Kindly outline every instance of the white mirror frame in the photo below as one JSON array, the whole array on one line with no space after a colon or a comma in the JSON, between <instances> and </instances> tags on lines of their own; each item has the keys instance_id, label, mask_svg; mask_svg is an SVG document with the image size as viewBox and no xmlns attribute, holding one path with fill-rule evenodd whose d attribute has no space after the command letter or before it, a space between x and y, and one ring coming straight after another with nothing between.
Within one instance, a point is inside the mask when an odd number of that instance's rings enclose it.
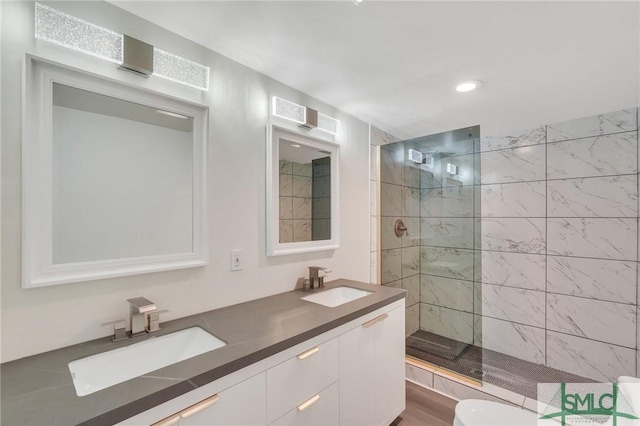
<instances>
[{"instance_id":1,"label":"white mirror frame","mask_svg":"<svg viewBox=\"0 0 640 426\"><path fill-rule=\"evenodd\" d=\"M207 264L206 183L208 107L153 92L27 54L25 58L23 74L22 161L22 288L31 288L169 270L203 266ZM52 184L51 179L53 166L52 161L52 90L54 82L157 108L176 112L194 118L193 169L193 248L192 252L140 257L90 261L64 264L53 264Z\"/></svg>"},{"instance_id":2,"label":"white mirror frame","mask_svg":"<svg viewBox=\"0 0 640 426\"><path fill-rule=\"evenodd\" d=\"M267 154L266 175L266 228L267 256L277 256L337 249L339 245L339 216L339 145L289 129L270 124L267 126L266 149ZM331 239L325 240L285 243L280 243L279 235L279 142L283 138L289 141L320 150L329 151L331 158Z\"/></svg>"}]
</instances>

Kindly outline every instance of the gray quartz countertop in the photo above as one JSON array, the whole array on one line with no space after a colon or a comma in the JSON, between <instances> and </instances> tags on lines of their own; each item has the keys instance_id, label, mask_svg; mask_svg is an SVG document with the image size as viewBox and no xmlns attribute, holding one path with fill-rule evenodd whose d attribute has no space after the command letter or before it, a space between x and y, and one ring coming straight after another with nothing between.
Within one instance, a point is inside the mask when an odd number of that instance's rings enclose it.
<instances>
[{"instance_id":1,"label":"gray quartz countertop","mask_svg":"<svg viewBox=\"0 0 640 426\"><path fill-rule=\"evenodd\" d=\"M114 343L107 337L2 364L0 368L1 392L0 418L2 426L97 425L114 424L309 339L405 297L405 291L397 289L340 279L327 284L325 289L343 285L373 291L371 295L331 308L299 299L309 294L299 290L279 294L163 323L161 331L152 334L158 336L194 326L199 326L226 342L226 346L82 397L77 397L67 364L71 361L138 342L149 337L142 337Z\"/></svg>"}]
</instances>

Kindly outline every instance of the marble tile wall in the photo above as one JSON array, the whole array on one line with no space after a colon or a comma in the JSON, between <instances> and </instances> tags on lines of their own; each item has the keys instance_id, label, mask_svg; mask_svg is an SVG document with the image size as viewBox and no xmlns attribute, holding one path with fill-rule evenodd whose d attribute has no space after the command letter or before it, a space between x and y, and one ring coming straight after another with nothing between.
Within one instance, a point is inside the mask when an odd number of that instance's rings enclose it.
<instances>
[{"instance_id":1,"label":"marble tile wall","mask_svg":"<svg viewBox=\"0 0 640 426\"><path fill-rule=\"evenodd\" d=\"M400 144L393 144L397 139L372 127L372 134L379 143L375 154L379 162L379 215L380 269L379 284L407 290L406 309L406 334L410 335L419 329L420 295L420 269L421 265L420 248L420 188L421 180L419 170L405 164L405 148ZM408 230L407 234L401 237L395 235L394 226L397 219L402 219Z\"/></svg>"},{"instance_id":2,"label":"marble tile wall","mask_svg":"<svg viewBox=\"0 0 640 426\"><path fill-rule=\"evenodd\" d=\"M417 287L418 301L407 313L420 328L470 342L520 358L601 381L610 381L621 375L640 376L640 292L638 187L639 183L638 108L542 126L504 136L481 138L478 157L463 149L446 159L464 169L481 163L480 179L457 179L450 176L422 173L417 187L415 173L404 171L392 148L377 147L380 164L379 188L381 243L373 247L381 253L380 282L395 286ZM419 230L420 240L409 238L396 239L391 230L395 218L402 218ZM416 215L415 190L421 195ZM396 141L388 136L378 146ZM417 270L421 279L408 281ZM415 247L419 247L417 268ZM416 300L415 289L410 300Z\"/></svg>"},{"instance_id":3,"label":"marble tile wall","mask_svg":"<svg viewBox=\"0 0 640 426\"><path fill-rule=\"evenodd\" d=\"M311 237L313 241L331 239L331 161L329 156L324 158L316 159L312 161L312 226Z\"/></svg>"},{"instance_id":4,"label":"marble tile wall","mask_svg":"<svg viewBox=\"0 0 640 426\"><path fill-rule=\"evenodd\" d=\"M281 243L306 241L310 241L312 237L312 163L302 164L282 160L280 164L279 197L280 211L280 230L279 234Z\"/></svg>"},{"instance_id":5,"label":"marble tile wall","mask_svg":"<svg viewBox=\"0 0 640 426\"><path fill-rule=\"evenodd\" d=\"M476 338L486 348L597 380L610 381L621 375L638 375L638 232L638 109L630 109L546 126L501 137L484 137L481 141L481 234L482 270L476 290L481 309L474 312L481 319L482 331Z\"/></svg>"},{"instance_id":6,"label":"marble tile wall","mask_svg":"<svg viewBox=\"0 0 640 426\"><path fill-rule=\"evenodd\" d=\"M478 314L480 305L475 293L477 279L476 275L480 270L480 230L483 225L477 210L479 206L478 165L477 142L472 139L451 143L445 137L441 146L419 147L420 152L434 150L442 153L434 158L433 166L423 166L421 172L421 260L420 329L470 344L479 343L480 335L477 331L481 325ZM458 175L447 173L447 163L459 166Z\"/></svg>"}]
</instances>

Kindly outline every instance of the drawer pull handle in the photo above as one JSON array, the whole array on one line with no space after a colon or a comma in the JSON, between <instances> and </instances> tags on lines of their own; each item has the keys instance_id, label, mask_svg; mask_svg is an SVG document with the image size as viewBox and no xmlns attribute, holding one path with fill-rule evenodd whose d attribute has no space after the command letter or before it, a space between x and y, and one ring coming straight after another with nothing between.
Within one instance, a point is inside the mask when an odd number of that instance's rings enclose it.
<instances>
[{"instance_id":1,"label":"drawer pull handle","mask_svg":"<svg viewBox=\"0 0 640 426\"><path fill-rule=\"evenodd\" d=\"M361 327L368 328L374 325L379 322L385 320L387 317L388 319L388 314L385 313L361 325L363 326Z\"/></svg>"},{"instance_id":2,"label":"drawer pull handle","mask_svg":"<svg viewBox=\"0 0 640 426\"><path fill-rule=\"evenodd\" d=\"M300 405L296 408L300 411L303 411L310 407L314 404L320 399L320 396L321 395L317 394L311 398Z\"/></svg>"},{"instance_id":3,"label":"drawer pull handle","mask_svg":"<svg viewBox=\"0 0 640 426\"><path fill-rule=\"evenodd\" d=\"M386 314L380 315L382 316L377 317L377 321L375 322L380 322L388 318L388 314L384 313Z\"/></svg>"},{"instance_id":4,"label":"drawer pull handle","mask_svg":"<svg viewBox=\"0 0 640 426\"><path fill-rule=\"evenodd\" d=\"M304 352L298 355L297 356L298 359L302 360L318 352L320 348L317 346Z\"/></svg>"},{"instance_id":5,"label":"drawer pull handle","mask_svg":"<svg viewBox=\"0 0 640 426\"><path fill-rule=\"evenodd\" d=\"M210 407L216 403L217 403L220 397L217 393L211 397L199 402L184 410L180 414L180 418L187 418L194 415L203 410Z\"/></svg>"},{"instance_id":6,"label":"drawer pull handle","mask_svg":"<svg viewBox=\"0 0 640 426\"><path fill-rule=\"evenodd\" d=\"M152 426L172 426L177 425L180 418L180 414L176 414L159 421L153 424Z\"/></svg>"}]
</instances>

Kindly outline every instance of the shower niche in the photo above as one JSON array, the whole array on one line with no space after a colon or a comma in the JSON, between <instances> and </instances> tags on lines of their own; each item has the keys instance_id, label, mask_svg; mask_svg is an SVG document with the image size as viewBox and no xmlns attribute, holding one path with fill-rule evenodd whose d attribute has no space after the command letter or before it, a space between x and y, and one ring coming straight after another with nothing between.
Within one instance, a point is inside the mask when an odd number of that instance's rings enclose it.
<instances>
[{"instance_id":1,"label":"shower niche","mask_svg":"<svg viewBox=\"0 0 640 426\"><path fill-rule=\"evenodd\" d=\"M380 146L380 246L381 284L408 289L407 310L420 318L407 330L406 347L407 356L454 371L478 380L482 378L481 288L478 277L481 267L480 250L480 173L479 125L433 135L416 138Z\"/></svg>"}]
</instances>

